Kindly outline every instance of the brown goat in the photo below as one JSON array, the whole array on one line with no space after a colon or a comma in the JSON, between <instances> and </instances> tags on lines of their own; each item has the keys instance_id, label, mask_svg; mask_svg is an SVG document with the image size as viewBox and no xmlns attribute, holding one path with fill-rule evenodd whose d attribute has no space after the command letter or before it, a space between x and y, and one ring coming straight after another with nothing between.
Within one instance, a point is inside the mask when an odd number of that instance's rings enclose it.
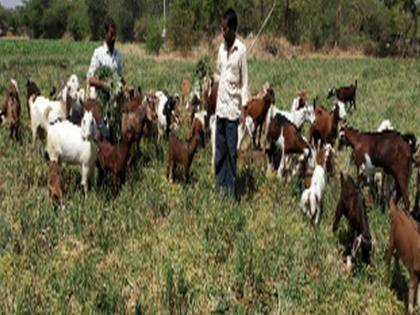
<instances>
[{"instance_id":1,"label":"brown goat","mask_svg":"<svg viewBox=\"0 0 420 315\"><path fill-rule=\"evenodd\" d=\"M186 100L190 92L191 86L191 81L185 78L181 81L181 87L180 85L181 92L180 103L182 107L184 107L186 103Z\"/></svg>"},{"instance_id":2,"label":"brown goat","mask_svg":"<svg viewBox=\"0 0 420 315\"><path fill-rule=\"evenodd\" d=\"M60 205L63 205L64 197L64 182L62 177L60 168L57 162L49 160L49 158L47 159L48 173L47 171L48 179L48 183L49 197L52 201L55 204L60 203ZM48 155L45 156L48 157Z\"/></svg>"},{"instance_id":3,"label":"brown goat","mask_svg":"<svg viewBox=\"0 0 420 315\"><path fill-rule=\"evenodd\" d=\"M210 82L208 82L207 86L204 90L204 101L206 108L209 117L213 114L215 113L218 94L218 84L220 83L216 82L216 81L214 77L210 77Z\"/></svg>"},{"instance_id":4,"label":"brown goat","mask_svg":"<svg viewBox=\"0 0 420 315\"><path fill-rule=\"evenodd\" d=\"M316 146L321 145L321 146L328 142L333 146L336 138L337 138L339 117L339 107L340 106L336 105L333 110L329 112L325 108L321 106L317 106L315 109L315 120L310 129L309 138L309 142Z\"/></svg>"},{"instance_id":5,"label":"brown goat","mask_svg":"<svg viewBox=\"0 0 420 315\"><path fill-rule=\"evenodd\" d=\"M256 146L256 134L259 129L258 144L260 146L260 141L262 130L263 124L266 118L267 113L271 105L275 103L275 95L273 89L269 88L265 92L264 96L261 98L253 98L248 102L246 115L251 116L253 120L255 128L253 134L253 141L254 149Z\"/></svg>"},{"instance_id":6,"label":"brown goat","mask_svg":"<svg viewBox=\"0 0 420 315\"><path fill-rule=\"evenodd\" d=\"M128 133L124 134L120 143L115 145L105 141L97 143L98 149L98 158L99 166L98 164L99 175L98 179L100 184L103 182L104 172L108 171L112 173L113 194L116 195L120 186L125 182L126 169L133 137L131 132L126 132Z\"/></svg>"},{"instance_id":7,"label":"brown goat","mask_svg":"<svg viewBox=\"0 0 420 315\"><path fill-rule=\"evenodd\" d=\"M237 161L238 165L252 165L256 167L257 168L262 168L266 167L267 162L267 158L265 152L262 150L255 149L257 150L242 150L238 152L238 154Z\"/></svg>"},{"instance_id":8,"label":"brown goat","mask_svg":"<svg viewBox=\"0 0 420 315\"><path fill-rule=\"evenodd\" d=\"M344 144L350 145L353 149L357 169L359 177L359 182L363 179L363 175L374 172L373 167L382 167L384 171L392 176L395 182L397 193L397 200L403 198L406 209L409 209L409 198L408 187L411 170L412 156L414 150L414 146L416 142L414 135L410 134L403 135L395 131L371 132L361 132L352 128L345 127L340 130L340 139L339 148Z\"/></svg>"},{"instance_id":9,"label":"brown goat","mask_svg":"<svg viewBox=\"0 0 420 315\"><path fill-rule=\"evenodd\" d=\"M168 155L167 160L166 175L169 180L170 173L172 175L172 179L174 179L175 170L177 164L181 164L183 168L184 172L184 178L188 181L190 176L189 171L195 154L197 150L198 146L201 140L202 147L204 147L204 129L202 124L200 120L195 118L193 121L191 137L188 141L182 141L177 139L175 135L171 132L169 136L168 143Z\"/></svg>"},{"instance_id":10,"label":"brown goat","mask_svg":"<svg viewBox=\"0 0 420 315\"><path fill-rule=\"evenodd\" d=\"M354 256L357 249L361 247L362 259L365 262L369 262L372 248L372 242L363 194L361 190L350 176L341 172L340 174L341 192L339 200L337 204L334 223L333 224L333 232L336 232L340 220L343 214L348 220L348 225L352 240L353 248L352 256Z\"/></svg>"},{"instance_id":11,"label":"brown goat","mask_svg":"<svg viewBox=\"0 0 420 315\"><path fill-rule=\"evenodd\" d=\"M405 209L397 207L394 195L390 200L389 204L391 224L388 247L388 270L390 266L391 257L394 256L396 260L401 259L409 274L408 311L410 315L414 313L415 292L417 291L417 305L420 305L420 292L419 288L420 272L420 240L419 225L409 214Z\"/></svg>"},{"instance_id":12,"label":"brown goat","mask_svg":"<svg viewBox=\"0 0 420 315\"><path fill-rule=\"evenodd\" d=\"M41 94L40 90L36 84L36 83L31 80L28 79L26 84L27 92L27 100L26 98L27 103L26 103L28 115L30 116L29 99L33 94L35 96L34 101L36 98L37 97L41 95Z\"/></svg>"},{"instance_id":13,"label":"brown goat","mask_svg":"<svg viewBox=\"0 0 420 315\"><path fill-rule=\"evenodd\" d=\"M21 106L19 97L17 87L13 81L6 87L5 94L5 98L3 107L0 113L0 123L3 122L9 124L10 128L10 138L12 139L19 140L20 138L19 130L20 124L20 118Z\"/></svg>"},{"instance_id":14,"label":"brown goat","mask_svg":"<svg viewBox=\"0 0 420 315\"><path fill-rule=\"evenodd\" d=\"M276 114L274 118L270 122L267 135L267 143L269 144L268 155L268 159L272 166L276 168L278 163L280 163L280 167L278 169L278 175L281 176L284 166L286 153L287 154L299 153L300 154L304 153L307 157L310 153L311 149L308 143L303 139L295 125L291 123L288 119L281 114ZM279 148L281 151L281 161L278 160L278 154Z\"/></svg>"},{"instance_id":15,"label":"brown goat","mask_svg":"<svg viewBox=\"0 0 420 315\"><path fill-rule=\"evenodd\" d=\"M327 98L332 98L330 97L336 96L338 100L339 100L345 103L349 102L350 106L350 109L352 106L355 110L356 108L356 96L357 84L357 80L355 80L354 86L352 83L350 86L346 86L338 88L332 88L329 90Z\"/></svg>"}]
</instances>

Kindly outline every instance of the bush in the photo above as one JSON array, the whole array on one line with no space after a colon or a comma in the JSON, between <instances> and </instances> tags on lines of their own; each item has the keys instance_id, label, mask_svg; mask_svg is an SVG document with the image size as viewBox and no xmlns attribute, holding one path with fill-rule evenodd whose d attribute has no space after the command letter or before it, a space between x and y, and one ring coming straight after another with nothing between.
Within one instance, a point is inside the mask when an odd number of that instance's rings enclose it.
<instances>
[{"instance_id":1,"label":"bush","mask_svg":"<svg viewBox=\"0 0 420 315\"><path fill-rule=\"evenodd\" d=\"M85 0L87 8L88 22L92 40L97 40L102 39L104 34L103 27L104 19L107 14L107 0Z\"/></svg>"},{"instance_id":2,"label":"bush","mask_svg":"<svg viewBox=\"0 0 420 315\"><path fill-rule=\"evenodd\" d=\"M155 21L149 24L149 27L147 31L146 38L146 51L150 53L159 54L159 52L163 44L163 38L161 37L161 33L159 23Z\"/></svg>"},{"instance_id":3,"label":"bush","mask_svg":"<svg viewBox=\"0 0 420 315\"><path fill-rule=\"evenodd\" d=\"M175 49L179 49L183 51L187 51L196 43L198 39L197 32L190 27L194 24L194 15L192 11L188 6L184 5L180 1L173 4L170 9L170 14L168 20L168 38L172 44Z\"/></svg>"},{"instance_id":4,"label":"bush","mask_svg":"<svg viewBox=\"0 0 420 315\"><path fill-rule=\"evenodd\" d=\"M67 27L68 30L72 35L75 40L81 40L87 37L89 28L88 23L88 19L85 6L83 1L77 1L72 5L71 12L68 18L68 22Z\"/></svg>"},{"instance_id":5,"label":"bush","mask_svg":"<svg viewBox=\"0 0 420 315\"><path fill-rule=\"evenodd\" d=\"M144 16L143 16L135 21L134 26L134 40L141 42L145 42L147 33L148 30L152 21L152 18L148 15Z\"/></svg>"},{"instance_id":6,"label":"bush","mask_svg":"<svg viewBox=\"0 0 420 315\"><path fill-rule=\"evenodd\" d=\"M49 8L45 10L43 18L43 25L44 31L43 35L47 38L61 38L64 34L66 30L67 26L67 21L70 4L66 1L57 1L59 0L53 2Z\"/></svg>"}]
</instances>

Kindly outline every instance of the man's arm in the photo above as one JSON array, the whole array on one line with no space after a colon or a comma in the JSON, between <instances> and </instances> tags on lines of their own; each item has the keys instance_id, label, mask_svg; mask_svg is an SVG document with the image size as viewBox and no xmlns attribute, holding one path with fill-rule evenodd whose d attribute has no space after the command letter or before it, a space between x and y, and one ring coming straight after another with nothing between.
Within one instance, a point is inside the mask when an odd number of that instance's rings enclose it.
<instances>
[{"instance_id":1,"label":"man's arm","mask_svg":"<svg viewBox=\"0 0 420 315\"><path fill-rule=\"evenodd\" d=\"M93 55L92 56L90 65L87 74L87 80L89 84L89 85L107 90L109 91L110 90L110 86L108 82L100 80L94 77L95 71L99 68L100 64L96 51L95 51Z\"/></svg>"},{"instance_id":2,"label":"man's arm","mask_svg":"<svg viewBox=\"0 0 420 315\"><path fill-rule=\"evenodd\" d=\"M241 60L241 84L242 82L241 91L241 104L243 109L246 109L246 107L248 103L248 78L247 61L247 57L246 50L242 53Z\"/></svg>"}]
</instances>

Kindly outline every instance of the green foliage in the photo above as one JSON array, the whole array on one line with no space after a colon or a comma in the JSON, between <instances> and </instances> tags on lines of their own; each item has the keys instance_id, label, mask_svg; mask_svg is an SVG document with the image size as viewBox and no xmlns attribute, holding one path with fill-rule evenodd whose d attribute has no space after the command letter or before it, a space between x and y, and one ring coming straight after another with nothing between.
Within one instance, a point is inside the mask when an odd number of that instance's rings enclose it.
<instances>
[{"instance_id":1,"label":"green foliage","mask_svg":"<svg viewBox=\"0 0 420 315\"><path fill-rule=\"evenodd\" d=\"M136 0L109 0L109 13L114 19L116 23L117 27L117 32L119 37L121 41L132 41L134 37L134 28L135 22L142 10L140 1Z\"/></svg>"},{"instance_id":2,"label":"green foliage","mask_svg":"<svg viewBox=\"0 0 420 315\"><path fill-rule=\"evenodd\" d=\"M50 5L45 11L43 15L43 20L44 36L48 38L61 38L64 34L66 30L67 26L67 19L70 7L70 3L67 1L57 0L53 0Z\"/></svg>"},{"instance_id":3,"label":"green foliage","mask_svg":"<svg viewBox=\"0 0 420 315\"><path fill-rule=\"evenodd\" d=\"M146 51L150 53L152 53L158 55L161 48L163 44L163 39L161 35L161 27L159 22L157 21L152 21L154 22L149 22L147 31L145 39L146 39Z\"/></svg>"},{"instance_id":4,"label":"green foliage","mask_svg":"<svg viewBox=\"0 0 420 315\"><path fill-rule=\"evenodd\" d=\"M168 19L168 24L167 28L168 32L168 38L172 44L174 48L184 51L188 51L193 45L197 43L198 37L196 30L192 27L196 21L196 17L194 16L193 11L188 5L188 2L184 0L177 0L172 3L170 9L170 13Z\"/></svg>"},{"instance_id":5,"label":"green foliage","mask_svg":"<svg viewBox=\"0 0 420 315\"><path fill-rule=\"evenodd\" d=\"M120 141L120 131L121 111L122 109L117 106L115 96L120 92L119 87L121 83L117 73L110 68L106 66L101 66L96 70L95 75L99 80L106 81L110 82L111 89L110 93L101 89L98 89L98 99L100 100L102 113L107 122L109 129L111 140L114 144Z\"/></svg>"},{"instance_id":6,"label":"green foliage","mask_svg":"<svg viewBox=\"0 0 420 315\"><path fill-rule=\"evenodd\" d=\"M73 2L71 6L71 10L69 14L68 21L68 30L72 35L74 39L78 41L87 38L89 29L87 11L86 6L84 0L79 0Z\"/></svg>"},{"instance_id":7,"label":"green foliage","mask_svg":"<svg viewBox=\"0 0 420 315\"><path fill-rule=\"evenodd\" d=\"M206 75L210 75L213 71L212 70L210 57L208 55L199 59L196 63L196 64L192 79L192 82L196 82L194 81L197 80L201 82Z\"/></svg>"},{"instance_id":8,"label":"green foliage","mask_svg":"<svg viewBox=\"0 0 420 315\"><path fill-rule=\"evenodd\" d=\"M85 0L86 6L87 6L87 10L88 22L92 41L93 40L98 40L103 39L104 35L104 29L103 25L104 23L104 19L107 15L108 11L108 0Z\"/></svg>"}]
</instances>

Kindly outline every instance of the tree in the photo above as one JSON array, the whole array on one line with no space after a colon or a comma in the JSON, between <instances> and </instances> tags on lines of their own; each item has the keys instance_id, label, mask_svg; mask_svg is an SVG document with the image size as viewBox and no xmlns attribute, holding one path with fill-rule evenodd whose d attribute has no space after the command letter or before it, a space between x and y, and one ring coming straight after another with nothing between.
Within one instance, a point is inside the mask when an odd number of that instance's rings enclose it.
<instances>
[{"instance_id":1,"label":"tree","mask_svg":"<svg viewBox=\"0 0 420 315\"><path fill-rule=\"evenodd\" d=\"M108 0L85 0L87 9L88 23L92 40L99 40L103 38L104 31L102 26L104 22L104 18L107 16L108 10L107 11L108 5Z\"/></svg>"},{"instance_id":2,"label":"tree","mask_svg":"<svg viewBox=\"0 0 420 315\"><path fill-rule=\"evenodd\" d=\"M69 1L58 0L54 0L50 5L43 13L43 36L50 38L61 38L64 34L67 28L67 21L70 5Z\"/></svg>"},{"instance_id":3,"label":"tree","mask_svg":"<svg viewBox=\"0 0 420 315\"><path fill-rule=\"evenodd\" d=\"M87 37L88 32L89 28L88 22L87 9L84 0L77 0L73 1L68 19L67 28L72 35L75 40L81 40Z\"/></svg>"}]
</instances>

